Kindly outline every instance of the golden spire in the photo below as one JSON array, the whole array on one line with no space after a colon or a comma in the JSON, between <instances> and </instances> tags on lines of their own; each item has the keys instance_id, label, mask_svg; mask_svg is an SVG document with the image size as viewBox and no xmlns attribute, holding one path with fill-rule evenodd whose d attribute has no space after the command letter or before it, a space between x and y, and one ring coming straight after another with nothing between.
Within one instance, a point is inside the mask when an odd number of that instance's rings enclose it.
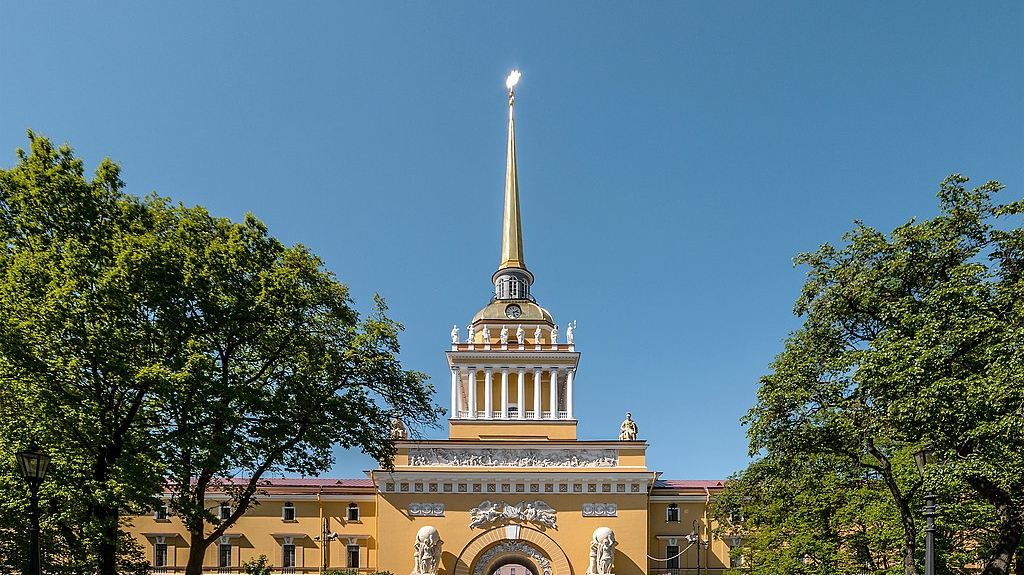
<instances>
[{"instance_id":1,"label":"golden spire","mask_svg":"<svg viewBox=\"0 0 1024 575\"><path fill-rule=\"evenodd\" d=\"M514 120L513 116L514 102L514 88L521 75L519 71L515 70L510 73L506 81L506 85L509 91L509 114L507 156L504 207L502 250L502 258L499 269L514 268L526 269L523 252L519 195L515 146Z\"/></svg>"}]
</instances>

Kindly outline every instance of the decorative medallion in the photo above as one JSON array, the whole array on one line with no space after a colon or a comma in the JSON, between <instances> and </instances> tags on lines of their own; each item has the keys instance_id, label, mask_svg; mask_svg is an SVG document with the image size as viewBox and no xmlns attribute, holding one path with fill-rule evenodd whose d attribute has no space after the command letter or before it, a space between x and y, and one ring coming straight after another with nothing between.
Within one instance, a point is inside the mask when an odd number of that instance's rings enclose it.
<instances>
[{"instance_id":1,"label":"decorative medallion","mask_svg":"<svg viewBox=\"0 0 1024 575\"><path fill-rule=\"evenodd\" d=\"M617 505L612 503L585 503L582 507L582 515L585 517L613 517L617 516Z\"/></svg>"},{"instance_id":2,"label":"decorative medallion","mask_svg":"<svg viewBox=\"0 0 1024 575\"><path fill-rule=\"evenodd\" d=\"M444 516L445 507L443 503L410 503L408 510L408 514L411 516L433 516L437 517Z\"/></svg>"}]
</instances>

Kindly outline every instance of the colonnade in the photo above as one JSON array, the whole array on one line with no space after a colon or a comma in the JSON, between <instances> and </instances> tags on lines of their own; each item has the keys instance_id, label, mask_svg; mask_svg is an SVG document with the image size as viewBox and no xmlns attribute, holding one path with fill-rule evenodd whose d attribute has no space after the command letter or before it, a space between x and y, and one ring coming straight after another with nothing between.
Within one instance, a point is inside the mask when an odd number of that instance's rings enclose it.
<instances>
[{"instance_id":1,"label":"colonnade","mask_svg":"<svg viewBox=\"0 0 1024 575\"><path fill-rule=\"evenodd\" d=\"M451 400L452 419L513 420L546 420L573 419L573 381L575 368L544 367L452 367L451 372L452 377ZM498 394L500 405L496 410L494 401L495 379L501 379ZM515 376L515 395L510 394L510 372ZM478 385L482 373L483 398L478 397ZM528 379L532 388L532 397L527 399L526 390ZM547 395L549 409L543 410L543 398ZM465 390L461 383L465 375Z\"/></svg>"}]
</instances>

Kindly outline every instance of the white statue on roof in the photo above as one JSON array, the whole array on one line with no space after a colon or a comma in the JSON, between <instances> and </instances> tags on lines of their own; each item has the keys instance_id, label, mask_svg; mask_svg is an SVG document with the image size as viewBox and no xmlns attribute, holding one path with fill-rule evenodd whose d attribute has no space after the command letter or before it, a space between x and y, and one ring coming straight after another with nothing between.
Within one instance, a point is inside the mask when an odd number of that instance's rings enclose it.
<instances>
[{"instance_id":1,"label":"white statue on roof","mask_svg":"<svg viewBox=\"0 0 1024 575\"><path fill-rule=\"evenodd\" d=\"M637 439L638 431L638 426L631 418L631 413L627 412L626 414L626 418L620 426L620 432L619 441L634 441Z\"/></svg>"},{"instance_id":2,"label":"white statue on roof","mask_svg":"<svg viewBox=\"0 0 1024 575\"><path fill-rule=\"evenodd\" d=\"M459 342L459 330L457 326L458 325L453 325L453 328L451 332L451 340L452 344L458 344Z\"/></svg>"},{"instance_id":3,"label":"white statue on roof","mask_svg":"<svg viewBox=\"0 0 1024 575\"><path fill-rule=\"evenodd\" d=\"M502 345L508 345L508 339L509 333L507 325L503 325L500 334L500 341Z\"/></svg>"}]
</instances>

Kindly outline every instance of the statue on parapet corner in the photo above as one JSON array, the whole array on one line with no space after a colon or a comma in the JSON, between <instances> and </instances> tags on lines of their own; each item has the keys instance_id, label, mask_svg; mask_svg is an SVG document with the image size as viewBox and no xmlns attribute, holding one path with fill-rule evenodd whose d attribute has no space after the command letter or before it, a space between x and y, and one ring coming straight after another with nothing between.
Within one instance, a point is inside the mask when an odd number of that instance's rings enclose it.
<instances>
[{"instance_id":1,"label":"statue on parapet corner","mask_svg":"<svg viewBox=\"0 0 1024 575\"><path fill-rule=\"evenodd\" d=\"M500 341L502 345L508 345L508 336L509 334L507 325L504 325L501 330L500 335Z\"/></svg>"},{"instance_id":2,"label":"statue on parapet corner","mask_svg":"<svg viewBox=\"0 0 1024 575\"><path fill-rule=\"evenodd\" d=\"M627 412L626 414L626 418L620 426L620 430L619 441L634 441L637 439L638 431L638 426L631 418L631 413Z\"/></svg>"},{"instance_id":3,"label":"statue on parapet corner","mask_svg":"<svg viewBox=\"0 0 1024 575\"><path fill-rule=\"evenodd\" d=\"M613 575L615 548L617 545L613 531L607 527L600 527L594 531L590 548L589 565L585 575Z\"/></svg>"},{"instance_id":4,"label":"statue on parapet corner","mask_svg":"<svg viewBox=\"0 0 1024 575\"><path fill-rule=\"evenodd\" d=\"M576 326L576 320L568 323L566 331L566 340L568 344L574 344L574 333Z\"/></svg>"},{"instance_id":5,"label":"statue on parapet corner","mask_svg":"<svg viewBox=\"0 0 1024 575\"><path fill-rule=\"evenodd\" d=\"M391 426L392 438L396 440L404 440L408 439L408 434L403 422L396 416L392 416L391 421Z\"/></svg>"},{"instance_id":6,"label":"statue on parapet corner","mask_svg":"<svg viewBox=\"0 0 1024 575\"><path fill-rule=\"evenodd\" d=\"M558 325L554 325L551 331L551 344L557 344L558 337L559 331L559 327Z\"/></svg>"},{"instance_id":7,"label":"statue on parapet corner","mask_svg":"<svg viewBox=\"0 0 1024 575\"><path fill-rule=\"evenodd\" d=\"M437 575L438 568L440 564L441 554L443 542L440 538L438 530L432 526L423 526L417 533L414 545L414 569L412 575Z\"/></svg>"},{"instance_id":8,"label":"statue on parapet corner","mask_svg":"<svg viewBox=\"0 0 1024 575\"><path fill-rule=\"evenodd\" d=\"M459 330L457 326L458 325L453 325L453 328L451 332L451 340L452 344L458 344L459 342Z\"/></svg>"}]
</instances>

